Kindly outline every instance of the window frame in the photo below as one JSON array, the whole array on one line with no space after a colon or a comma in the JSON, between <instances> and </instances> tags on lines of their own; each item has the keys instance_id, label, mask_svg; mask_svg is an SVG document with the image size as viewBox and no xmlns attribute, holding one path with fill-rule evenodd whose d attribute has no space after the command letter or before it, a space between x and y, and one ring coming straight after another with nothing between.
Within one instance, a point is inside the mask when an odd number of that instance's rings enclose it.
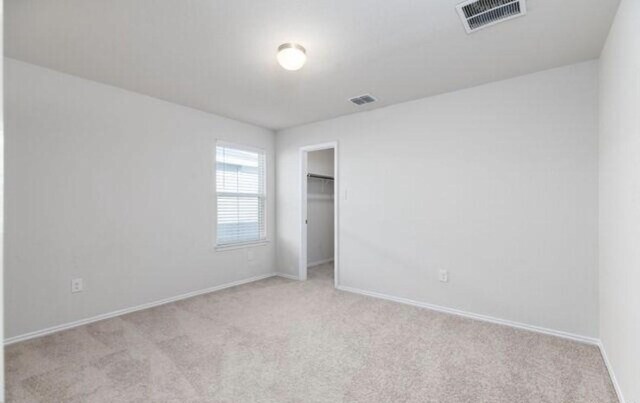
<instances>
[{"instance_id":1,"label":"window frame","mask_svg":"<svg viewBox=\"0 0 640 403\"><path fill-rule=\"evenodd\" d=\"M213 157L214 160L213 165L213 177L215 200L214 208L215 212L214 229L214 243L216 251L221 251L265 245L269 243L268 228L268 157L266 149L221 140L217 140L214 148ZM264 191L258 197L262 196L263 200L264 231L263 238L258 240L246 241L218 244L218 201L219 193L229 194L229 192L218 192L217 185L217 147L226 147L243 151L261 154L263 155L264 163L263 187ZM237 194L244 194L239 192Z\"/></svg>"}]
</instances>

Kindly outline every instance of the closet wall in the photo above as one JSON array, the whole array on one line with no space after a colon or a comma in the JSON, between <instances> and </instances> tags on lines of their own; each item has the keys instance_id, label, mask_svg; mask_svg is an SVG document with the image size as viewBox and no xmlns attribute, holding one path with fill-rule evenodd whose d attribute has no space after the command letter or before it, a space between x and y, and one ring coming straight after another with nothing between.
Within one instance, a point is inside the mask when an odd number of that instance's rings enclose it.
<instances>
[{"instance_id":1,"label":"closet wall","mask_svg":"<svg viewBox=\"0 0 640 403\"><path fill-rule=\"evenodd\" d=\"M334 202L333 198L334 188L334 182L328 180L308 178L308 232L307 239L308 245L307 258L308 266L313 266L333 260L334 254ZM333 177L334 173L334 149L308 152L308 172Z\"/></svg>"}]
</instances>

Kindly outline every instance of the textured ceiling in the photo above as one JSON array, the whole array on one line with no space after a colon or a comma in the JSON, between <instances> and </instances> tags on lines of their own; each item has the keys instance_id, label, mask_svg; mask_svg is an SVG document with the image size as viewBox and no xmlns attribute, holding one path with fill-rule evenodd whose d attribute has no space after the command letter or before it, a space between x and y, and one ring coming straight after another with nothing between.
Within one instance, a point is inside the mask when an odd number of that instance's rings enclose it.
<instances>
[{"instance_id":1,"label":"textured ceiling","mask_svg":"<svg viewBox=\"0 0 640 403\"><path fill-rule=\"evenodd\" d=\"M620 0L527 0L528 15L469 35L465 33L455 9L458 0L207 0L5 0L5 54L10 57L191 107L274 129L279 129L454 90L598 57ZM277 65L275 53L279 44L290 41L300 42L308 49L308 63L301 71L285 71ZM370 92L379 99L379 103L359 108L348 102L348 98Z\"/></svg>"}]
</instances>

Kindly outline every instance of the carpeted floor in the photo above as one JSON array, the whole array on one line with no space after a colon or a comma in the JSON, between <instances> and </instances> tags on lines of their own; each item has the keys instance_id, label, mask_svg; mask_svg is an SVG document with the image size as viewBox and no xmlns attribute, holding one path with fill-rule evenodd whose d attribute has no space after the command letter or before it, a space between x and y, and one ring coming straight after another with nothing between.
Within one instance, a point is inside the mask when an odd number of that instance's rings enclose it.
<instances>
[{"instance_id":1,"label":"carpeted floor","mask_svg":"<svg viewBox=\"0 0 640 403\"><path fill-rule=\"evenodd\" d=\"M235 402L505 402L509 403L540 402L617 402L598 348L557 338L462 318L334 290L331 266L310 269L309 280L304 282L273 278L126 315L10 346L6 350L7 399L13 402Z\"/></svg>"}]
</instances>

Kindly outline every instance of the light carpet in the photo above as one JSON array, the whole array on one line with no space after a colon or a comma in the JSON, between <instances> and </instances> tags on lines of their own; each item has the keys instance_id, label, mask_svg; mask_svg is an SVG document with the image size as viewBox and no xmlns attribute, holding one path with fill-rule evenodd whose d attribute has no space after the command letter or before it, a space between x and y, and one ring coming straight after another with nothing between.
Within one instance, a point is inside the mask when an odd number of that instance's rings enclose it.
<instances>
[{"instance_id":1,"label":"light carpet","mask_svg":"<svg viewBox=\"0 0 640 403\"><path fill-rule=\"evenodd\" d=\"M125 315L9 346L6 350L6 377L7 399L12 402L368 402L497 402L518 403L527 402L598 403L617 402L613 388L597 347L512 328L463 318L340 291L333 289L332 267L327 265L310 270L309 281L303 282L272 278Z\"/></svg>"}]
</instances>

